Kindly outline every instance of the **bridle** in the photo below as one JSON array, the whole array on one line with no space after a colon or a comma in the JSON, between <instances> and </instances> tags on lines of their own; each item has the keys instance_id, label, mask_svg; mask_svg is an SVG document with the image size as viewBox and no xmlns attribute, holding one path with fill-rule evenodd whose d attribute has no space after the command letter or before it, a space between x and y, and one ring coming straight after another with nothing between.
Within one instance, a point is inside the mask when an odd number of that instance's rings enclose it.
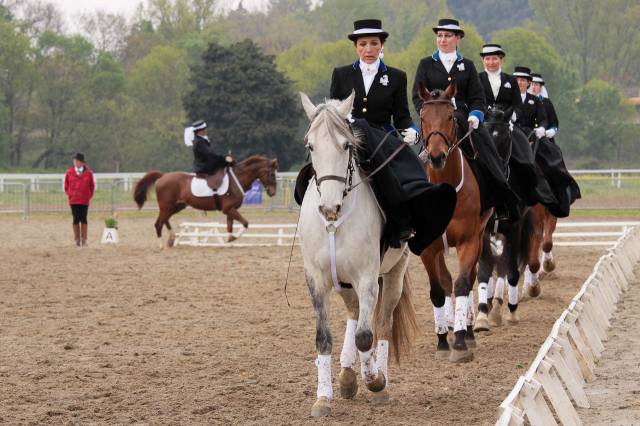
<instances>
[{"instance_id":1,"label":"bridle","mask_svg":"<svg viewBox=\"0 0 640 426\"><path fill-rule=\"evenodd\" d=\"M469 128L468 132L463 137L452 143L451 138L441 131L439 130L435 130L430 132L423 138L422 125L423 120L422 113L425 104L444 104L451 105L451 99L432 99L434 100L424 101L423 102L420 112L421 125L420 132L420 138L418 142L422 142L424 151L427 151L427 147L430 139L433 136L440 136L444 141L448 148L446 154L446 158L450 155L452 151L468 138L472 146L474 153L474 160L477 156L477 151L473 143L471 136L473 129ZM457 133L457 119L454 114L453 121L453 132ZM432 160L431 157L427 152L427 159L431 164Z\"/></svg>"},{"instance_id":2,"label":"bridle","mask_svg":"<svg viewBox=\"0 0 640 426\"><path fill-rule=\"evenodd\" d=\"M505 126L507 127L509 142L508 147L508 151L503 161L503 168L505 172L505 176L508 181L510 174L510 169L509 162L512 154L513 146L513 135L512 128L509 121L505 122L506 121L485 121L483 125Z\"/></svg>"}]
</instances>

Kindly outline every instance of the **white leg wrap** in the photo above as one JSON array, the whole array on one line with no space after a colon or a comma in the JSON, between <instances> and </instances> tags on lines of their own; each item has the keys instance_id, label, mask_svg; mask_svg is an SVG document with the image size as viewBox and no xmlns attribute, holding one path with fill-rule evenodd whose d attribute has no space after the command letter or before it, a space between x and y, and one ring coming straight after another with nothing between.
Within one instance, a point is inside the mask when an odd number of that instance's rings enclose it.
<instances>
[{"instance_id":1,"label":"white leg wrap","mask_svg":"<svg viewBox=\"0 0 640 426\"><path fill-rule=\"evenodd\" d=\"M435 330L436 334L444 334L448 333L446 314L444 305L441 307L433 307L434 314Z\"/></svg>"},{"instance_id":2,"label":"white leg wrap","mask_svg":"<svg viewBox=\"0 0 640 426\"><path fill-rule=\"evenodd\" d=\"M465 330L466 332L466 321L468 310L469 300L469 296L456 296L455 307L454 332Z\"/></svg>"},{"instance_id":3,"label":"white leg wrap","mask_svg":"<svg viewBox=\"0 0 640 426\"><path fill-rule=\"evenodd\" d=\"M518 286L513 286L509 285L508 288L508 298L509 304L514 305L518 304Z\"/></svg>"},{"instance_id":4,"label":"white leg wrap","mask_svg":"<svg viewBox=\"0 0 640 426\"><path fill-rule=\"evenodd\" d=\"M447 324L447 326L452 327L453 329L454 323L454 312L452 304L452 300L451 296L446 296L445 299L445 303L444 305Z\"/></svg>"},{"instance_id":5,"label":"white leg wrap","mask_svg":"<svg viewBox=\"0 0 640 426\"><path fill-rule=\"evenodd\" d=\"M487 290L488 284L486 283L480 283L478 287L478 303L481 304L487 304L488 302L488 288Z\"/></svg>"},{"instance_id":6,"label":"white leg wrap","mask_svg":"<svg viewBox=\"0 0 640 426\"><path fill-rule=\"evenodd\" d=\"M548 251L550 252L543 252L543 260L553 261L553 256L552 251Z\"/></svg>"},{"instance_id":7,"label":"white leg wrap","mask_svg":"<svg viewBox=\"0 0 640 426\"><path fill-rule=\"evenodd\" d=\"M496 280L495 288L495 292L494 297L502 300L504 295L504 290L505 282L504 278L500 277Z\"/></svg>"},{"instance_id":8,"label":"white leg wrap","mask_svg":"<svg viewBox=\"0 0 640 426\"><path fill-rule=\"evenodd\" d=\"M354 369L355 367L357 352L357 348L355 342L355 332L357 325L357 320L348 319L347 321L343 347L340 357L340 363L342 368L349 368Z\"/></svg>"},{"instance_id":9,"label":"white leg wrap","mask_svg":"<svg viewBox=\"0 0 640 426\"><path fill-rule=\"evenodd\" d=\"M377 344L376 353L376 365L379 371L382 371L386 378L388 383L389 378L387 370L388 370L388 364L389 344L388 340L378 340Z\"/></svg>"},{"instance_id":10,"label":"white leg wrap","mask_svg":"<svg viewBox=\"0 0 640 426\"><path fill-rule=\"evenodd\" d=\"M494 297L494 280L493 276L491 276L488 281L487 286L487 297L492 298Z\"/></svg>"},{"instance_id":11,"label":"white leg wrap","mask_svg":"<svg viewBox=\"0 0 640 426\"><path fill-rule=\"evenodd\" d=\"M475 318L474 303L474 294L473 289L469 294L468 306L467 317L467 326L473 326Z\"/></svg>"},{"instance_id":12,"label":"white leg wrap","mask_svg":"<svg viewBox=\"0 0 640 426\"><path fill-rule=\"evenodd\" d=\"M318 376L317 397L327 397L330 401L333 396L332 384L331 363L331 355L318 355L316 360L316 364L318 371Z\"/></svg>"},{"instance_id":13,"label":"white leg wrap","mask_svg":"<svg viewBox=\"0 0 640 426\"><path fill-rule=\"evenodd\" d=\"M524 286L525 290L530 286L532 279L532 275L528 265L527 265L524 272Z\"/></svg>"},{"instance_id":14,"label":"white leg wrap","mask_svg":"<svg viewBox=\"0 0 640 426\"><path fill-rule=\"evenodd\" d=\"M361 364L361 371L362 377L365 383L369 383L373 382L376 378L378 374L378 370L373 354L372 348L370 351L364 352L359 351Z\"/></svg>"}]
</instances>

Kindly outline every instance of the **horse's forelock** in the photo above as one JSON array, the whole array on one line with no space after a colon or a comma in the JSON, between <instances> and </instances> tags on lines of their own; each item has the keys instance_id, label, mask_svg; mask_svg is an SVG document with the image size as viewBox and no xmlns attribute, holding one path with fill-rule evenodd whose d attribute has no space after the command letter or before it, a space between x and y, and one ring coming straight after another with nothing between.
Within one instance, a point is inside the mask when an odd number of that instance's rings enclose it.
<instances>
[{"instance_id":1,"label":"horse's forelock","mask_svg":"<svg viewBox=\"0 0 640 426\"><path fill-rule=\"evenodd\" d=\"M349 143L355 146L359 146L361 144L363 135L359 132L353 132L347 121L338 113L338 108L341 103L341 100L331 99L330 100L326 100L324 104L320 104L316 107L316 111L311 121L309 132L315 129L322 124L325 124L329 133L334 141L336 141L335 134L338 133L347 139Z\"/></svg>"}]
</instances>

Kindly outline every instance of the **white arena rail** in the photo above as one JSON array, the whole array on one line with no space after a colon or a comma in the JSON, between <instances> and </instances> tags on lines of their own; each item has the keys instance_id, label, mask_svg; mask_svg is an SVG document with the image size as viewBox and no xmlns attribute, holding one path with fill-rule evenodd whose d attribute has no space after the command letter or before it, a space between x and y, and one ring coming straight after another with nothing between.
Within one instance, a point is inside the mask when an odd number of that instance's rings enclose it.
<instances>
[{"instance_id":1,"label":"white arena rail","mask_svg":"<svg viewBox=\"0 0 640 426\"><path fill-rule=\"evenodd\" d=\"M250 224L248 229L245 233L241 224L234 224L234 233L239 239L229 243L227 242L229 235L226 230L226 224L215 222L184 222L180 224L180 230L176 234L174 245L217 247L252 247L259 246L263 247L278 246L291 246L292 240L297 244L300 244L295 241L295 224ZM255 230L260 232L253 232Z\"/></svg>"},{"instance_id":2,"label":"white arena rail","mask_svg":"<svg viewBox=\"0 0 640 426\"><path fill-rule=\"evenodd\" d=\"M640 226L640 221L577 221L565 222L559 221L557 224L557 231L553 233L554 246L613 246L618 241L609 237L621 237L628 228L635 226ZM586 229L590 231L582 231L579 229Z\"/></svg>"},{"instance_id":3,"label":"white arena rail","mask_svg":"<svg viewBox=\"0 0 640 426\"><path fill-rule=\"evenodd\" d=\"M564 425L581 425L582 423L574 406L584 408L590 407L584 388L585 382L593 381L595 364L603 352L611 318L622 293L627 290L629 283L634 280L633 267L640 258L640 227L636 226L625 231L608 253L599 259L592 273L552 328L551 332L525 375L519 378L514 388L500 406L500 416L496 424L500 426L525 425L525 417L532 426L558 425L556 418Z\"/></svg>"}]
</instances>

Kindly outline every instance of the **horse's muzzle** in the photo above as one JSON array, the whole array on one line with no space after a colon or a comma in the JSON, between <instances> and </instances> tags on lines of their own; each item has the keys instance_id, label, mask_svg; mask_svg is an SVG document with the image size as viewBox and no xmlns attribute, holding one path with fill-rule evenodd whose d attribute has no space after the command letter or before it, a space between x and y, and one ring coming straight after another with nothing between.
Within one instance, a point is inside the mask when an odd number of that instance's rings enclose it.
<instances>
[{"instance_id":1,"label":"horse's muzzle","mask_svg":"<svg viewBox=\"0 0 640 426\"><path fill-rule=\"evenodd\" d=\"M337 220L339 216L340 208L341 210L341 205L338 204L330 208L324 206L320 206L318 207L320 212L325 219L329 222L333 222Z\"/></svg>"},{"instance_id":2,"label":"horse's muzzle","mask_svg":"<svg viewBox=\"0 0 640 426\"><path fill-rule=\"evenodd\" d=\"M434 157L429 154L427 155L427 159L434 169L441 169L445 167L446 163L447 155L445 152L441 152L438 156Z\"/></svg>"}]
</instances>

